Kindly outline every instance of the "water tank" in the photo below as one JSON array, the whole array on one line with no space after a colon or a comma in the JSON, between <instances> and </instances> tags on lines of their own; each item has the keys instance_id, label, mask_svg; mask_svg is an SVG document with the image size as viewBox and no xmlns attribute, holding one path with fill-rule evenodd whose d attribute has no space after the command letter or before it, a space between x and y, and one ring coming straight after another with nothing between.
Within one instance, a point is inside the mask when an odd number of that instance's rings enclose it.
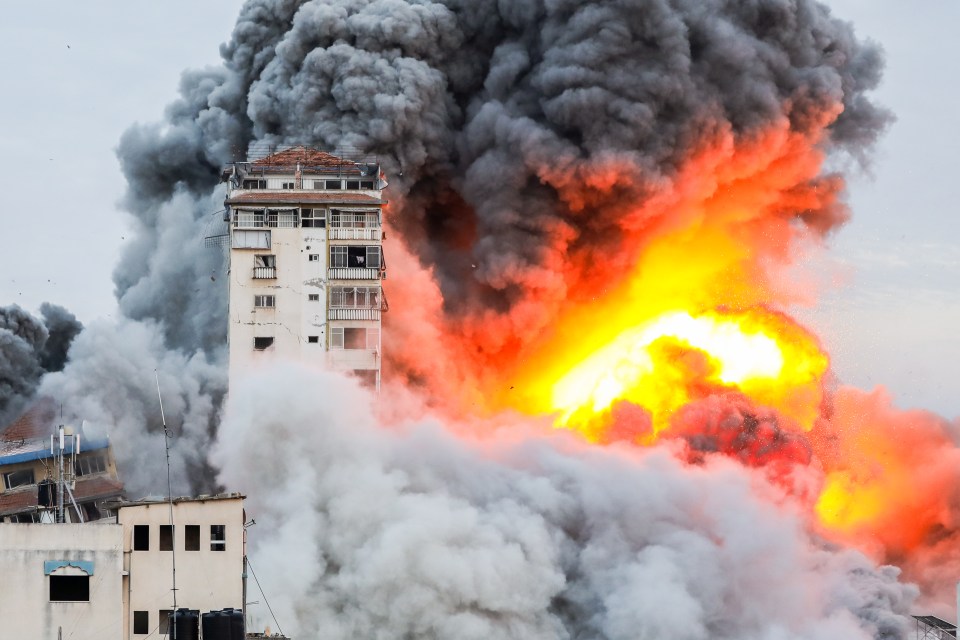
<instances>
[{"instance_id":1,"label":"water tank","mask_svg":"<svg viewBox=\"0 0 960 640\"><path fill-rule=\"evenodd\" d=\"M178 640L199 640L199 611L182 608L177 610L170 615L168 638Z\"/></svg>"},{"instance_id":2,"label":"water tank","mask_svg":"<svg viewBox=\"0 0 960 640\"><path fill-rule=\"evenodd\" d=\"M211 611L202 615L202 628L204 640L231 640L230 637L231 630L230 625L230 618L224 611Z\"/></svg>"},{"instance_id":3,"label":"water tank","mask_svg":"<svg viewBox=\"0 0 960 640\"><path fill-rule=\"evenodd\" d=\"M230 622L230 631L229 640L245 640L245 622L242 610L238 609L224 609L223 612L228 618Z\"/></svg>"},{"instance_id":4,"label":"water tank","mask_svg":"<svg viewBox=\"0 0 960 640\"><path fill-rule=\"evenodd\" d=\"M51 480L42 480L38 485L38 505L41 507L51 507L55 505L57 501L57 485Z\"/></svg>"}]
</instances>

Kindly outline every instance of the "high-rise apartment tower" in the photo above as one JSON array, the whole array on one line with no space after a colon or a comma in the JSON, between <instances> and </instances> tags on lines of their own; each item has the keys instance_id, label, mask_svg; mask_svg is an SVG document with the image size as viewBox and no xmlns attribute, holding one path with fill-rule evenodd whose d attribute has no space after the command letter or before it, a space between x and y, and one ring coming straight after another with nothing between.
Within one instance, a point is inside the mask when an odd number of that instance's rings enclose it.
<instances>
[{"instance_id":1,"label":"high-rise apartment tower","mask_svg":"<svg viewBox=\"0 0 960 640\"><path fill-rule=\"evenodd\" d=\"M382 247L382 191L386 184L377 161L351 159L300 146L227 165L221 177L229 184L224 218L229 224L229 366L231 379L268 358L292 359L353 373L371 387L379 388L381 363L381 314L387 307L380 284L387 274Z\"/></svg>"}]
</instances>

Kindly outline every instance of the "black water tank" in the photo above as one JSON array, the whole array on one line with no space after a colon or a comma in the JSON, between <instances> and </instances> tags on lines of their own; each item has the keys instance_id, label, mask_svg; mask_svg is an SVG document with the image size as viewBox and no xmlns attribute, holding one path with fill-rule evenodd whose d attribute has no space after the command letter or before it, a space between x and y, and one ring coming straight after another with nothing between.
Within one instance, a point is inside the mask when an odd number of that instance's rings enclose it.
<instances>
[{"instance_id":1,"label":"black water tank","mask_svg":"<svg viewBox=\"0 0 960 640\"><path fill-rule=\"evenodd\" d=\"M202 628L204 640L230 640L230 618L224 611L211 611L202 615Z\"/></svg>"},{"instance_id":2,"label":"black water tank","mask_svg":"<svg viewBox=\"0 0 960 640\"><path fill-rule=\"evenodd\" d=\"M38 505L42 507L51 507L55 505L57 501L57 485L51 480L42 480L38 485Z\"/></svg>"},{"instance_id":3,"label":"black water tank","mask_svg":"<svg viewBox=\"0 0 960 640\"><path fill-rule=\"evenodd\" d=\"M239 609L224 609L223 611L228 617L230 621L230 633L229 640L245 640L245 623L243 611Z\"/></svg>"},{"instance_id":4,"label":"black water tank","mask_svg":"<svg viewBox=\"0 0 960 640\"><path fill-rule=\"evenodd\" d=\"M172 640L199 640L199 611L182 608L171 613L168 636Z\"/></svg>"}]
</instances>

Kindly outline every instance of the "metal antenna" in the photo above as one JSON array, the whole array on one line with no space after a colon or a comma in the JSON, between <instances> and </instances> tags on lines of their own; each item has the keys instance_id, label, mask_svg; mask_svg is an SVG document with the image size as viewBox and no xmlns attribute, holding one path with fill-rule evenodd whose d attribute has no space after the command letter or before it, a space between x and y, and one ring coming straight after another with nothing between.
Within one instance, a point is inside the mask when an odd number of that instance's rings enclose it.
<instances>
[{"instance_id":1,"label":"metal antenna","mask_svg":"<svg viewBox=\"0 0 960 640\"><path fill-rule=\"evenodd\" d=\"M155 368L155 376L156 382L165 442L168 489L169 516L171 535L172 569L173 616L172 614L173 625L171 637L176 640L176 621L177 617L176 613L177 609L176 592L176 541L173 512L172 488L170 462L170 449L169 444L170 434L165 421L165 417L162 404L162 397L160 389L159 378L157 370Z\"/></svg>"}]
</instances>

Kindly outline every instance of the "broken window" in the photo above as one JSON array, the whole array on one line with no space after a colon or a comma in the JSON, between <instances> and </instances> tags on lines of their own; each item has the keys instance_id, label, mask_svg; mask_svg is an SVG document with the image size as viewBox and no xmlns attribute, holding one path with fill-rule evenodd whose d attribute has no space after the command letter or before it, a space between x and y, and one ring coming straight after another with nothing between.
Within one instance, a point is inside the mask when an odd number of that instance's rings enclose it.
<instances>
[{"instance_id":1,"label":"broken window","mask_svg":"<svg viewBox=\"0 0 960 640\"><path fill-rule=\"evenodd\" d=\"M274 341L274 337L254 337L254 349L260 351L265 350L273 345Z\"/></svg>"},{"instance_id":2,"label":"broken window","mask_svg":"<svg viewBox=\"0 0 960 640\"><path fill-rule=\"evenodd\" d=\"M237 230L232 233L233 242L231 247L235 249L252 248L265 248L269 249L271 246L271 231Z\"/></svg>"},{"instance_id":3,"label":"broken window","mask_svg":"<svg viewBox=\"0 0 960 640\"><path fill-rule=\"evenodd\" d=\"M308 343L318 343L319 341L319 337L317 336L308 336Z\"/></svg>"},{"instance_id":4,"label":"broken window","mask_svg":"<svg viewBox=\"0 0 960 640\"><path fill-rule=\"evenodd\" d=\"M134 525L133 532L133 550L138 551L145 551L149 550L149 525Z\"/></svg>"},{"instance_id":5,"label":"broken window","mask_svg":"<svg viewBox=\"0 0 960 640\"><path fill-rule=\"evenodd\" d=\"M149 619L147 611L133 611L133 634L149 634Z\"/></svg>"},{"instance_id":6,"label":"broken window","mask_svg":"<svg viewBox=\"0 0 960 640\"><path fill-rule=\"evenodd\" d=\"M159 525L159 551L173 551L173 525Z\"/></svg>"},{"instance_id":7,"label":"broken window","mask_svg":"<svg viewBox=\"0 0 960 640\"><path fill-rule=\"evenodd\" d=\"M87 475L106 471L107 466L104 457L100 455L88 455L77 460L75 466L75 471L78 476Z\"/></svg>"},{"instance_id":8,"label":"broken window","mask_svg":"<svg viewBox=\"0 0 960 640\"><path fill-rule=\"evenodd\" d=\"M226 547L226 538L225 533L226 529L225 525L210 525L211 541L211 551L225 551Z\"/></svg>"},{"instance_id":9,"label":"broken window","mask_svg":"<svg viewBox=\"0 0 960 640\"><path fill-rule=\"evenodd\" d=\"M50 602L89 602L89 576L65 575L49 575L49 598Z\"/></svg>"},{"instance_id":10,"label":"broken window","mask_svg":"<svg viewBox=\"0 0 960 640\"><path fill-rule=\"evenodd\" d=\"M7 473L4 474L4 482L6 489L12 489L17 487L31 485L35 483L34 473L32 469L26 469Z\"/></svg>"},{"instance_id":11,"label":"broken window","mask_svg":"<svg viewBox=\"0 0 960 640\"><path fill-rule=\"evenodd\" d=\"M185 550L188 551L200 551L200 525L186 525L184 528Z\"/></svg>"},{"instance_id":12,"label":"broken window","mask_svg":"<svg viewBox=\"0 0 960 640\"><path fill-rule=\"evenodd\" d=\"M256 279L271 279L276 277L276 255L254 255L254 273L253 277Z\"/></svg>"},{"instance_id":13,"label":"broken window","mask_svg":"<svg viewBox=\"0 0 960 640\"><path fill-rule=\"evenodd\" d=\"M254 295L254 304L255 308L275 308L275 295Z\"/></svg>"},{"instance_id":14,"label":"broken window","mask_svg":"<svg viewBox=\"0 0 960 640\"><path fill-rule=\"evenodd\" d=\"M84 521L89 522L101 519L101 513L95 502L88 502L80 505L83 511L83 515Z\"/></svg>"},{"instance_id":15,"label":"broken window","mask_svg":"<svg viewBox=\"0 0 960 640\"><path fill-rule=\"evenodd\" d=\"M39 513L35 511L27 513L23 513L12 516L10 521L17 523L40 523L40 518Z\"/></svg>"}]
</instances>

